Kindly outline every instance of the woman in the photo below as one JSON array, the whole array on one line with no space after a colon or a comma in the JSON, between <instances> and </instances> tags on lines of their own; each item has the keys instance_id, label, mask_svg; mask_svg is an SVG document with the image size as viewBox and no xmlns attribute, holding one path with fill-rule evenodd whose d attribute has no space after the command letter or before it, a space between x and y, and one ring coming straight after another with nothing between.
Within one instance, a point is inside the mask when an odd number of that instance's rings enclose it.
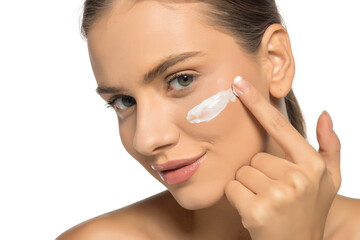
<instances>
[{"instance_id":1,"label":"woman","mask_svg":"<svg viewBox=\"0 0 360 240\"><path fill-rule=\"evenodd\" d=\"M330 116L325 112L318 118L317 135L320 148L318 152L306 142L305 128L299 106L291 89L295 68L288 34L283 27L274 0L204 1L170 1L162 0L132 1L128 0L110 1L85 1L83 32L88 40L90 58L98 86L97 92L117 112L120 135L125 149L153 176L169 190L150 198L83 223L62 234L58 239L307 239L359 239L356 227L360 222L360 201L336 195L341 181L339 165L340 155L340 142L333 128ZM228 89L237 96L208 119L195 122L191 121L192 109ZM204 108L211 111L215 108Z\"/></svg>"}]
</instances>

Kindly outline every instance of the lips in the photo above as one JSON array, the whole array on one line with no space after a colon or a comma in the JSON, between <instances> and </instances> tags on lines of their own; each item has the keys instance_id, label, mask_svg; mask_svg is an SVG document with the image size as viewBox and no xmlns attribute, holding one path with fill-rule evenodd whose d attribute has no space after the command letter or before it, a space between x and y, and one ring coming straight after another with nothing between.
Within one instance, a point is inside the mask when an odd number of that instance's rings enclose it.
<instances>
[{"instance_id":1,"label":"lips","mask_svg":"<svg viewBox=\"0 0 360 240\"><path fill-rule=\"evenodd\" d=\"M189 165L193 163L203 156L204 154L201 155L196 157L185 159L174 160L167 162L163 164L154 164L151 166L154 170L159 171L173 170L179 168Z\"/></svg>"},{"instance_id":2,"label":"lips","mask_svg":"<svg viewBox=\"0 0 360 240\"><path fill-rule=\"evenodd\" d=\"M157 171L158 171L162 179L168 184L178 184L187 181L196 171L203 160L205 156L205 154L193 158L185 159L174 160L163 164L156 164L152 165L152 168Z\"/></svg>"}]
</instances>

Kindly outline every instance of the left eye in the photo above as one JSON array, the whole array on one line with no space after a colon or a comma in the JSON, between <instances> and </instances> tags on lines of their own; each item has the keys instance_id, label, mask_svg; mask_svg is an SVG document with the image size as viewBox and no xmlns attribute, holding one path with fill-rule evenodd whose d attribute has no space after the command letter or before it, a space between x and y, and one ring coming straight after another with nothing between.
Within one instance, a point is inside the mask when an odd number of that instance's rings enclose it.
<instances>
[{"instance_id":1,"label":"left eye","mask_svg":"<svg viewBox=\"0 0 360 240\"><path fill-rule=\"evenodd\" d=\"M119 110L125 110L131 107L136 104L136 100L132 97L128 96L121 96L119 97L113 101L112 106Z\"/></svg>"},{"instance_id":2,"label":"left eye","mask_svg":"<svg viewBox=\"0 0 360 240\"><path fill-rule=\"evenodd\" d=\"M194 75L186 74L182 74L177 76L176 76L171 79L169 83L169 84L173 89L178 90L182 89L187 87L194 81L195 77Z\"/></svg>"}]
</instances>

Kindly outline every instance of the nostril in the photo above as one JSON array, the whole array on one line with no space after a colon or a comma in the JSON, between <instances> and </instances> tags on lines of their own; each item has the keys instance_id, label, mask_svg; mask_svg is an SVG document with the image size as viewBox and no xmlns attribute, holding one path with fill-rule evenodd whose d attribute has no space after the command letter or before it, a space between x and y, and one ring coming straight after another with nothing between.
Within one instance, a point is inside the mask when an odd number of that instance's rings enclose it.
<instances>
[{"instance_id":1,"label":"nostril","mask_svg":"<svg viewBox=\"0 0 360 240\"><path fill-rule=\"evenodd\" d=\"M161 149L166 149L171 147L173 144L169 143L169 144L161 146L155 147L153 151L153 152L157 152L163 150Z\"/></svg>"},{"instance_id":2,"label":"nostril","mask_svg":"<svg viewBox=\"0 0 360 240\"><path fill-rule=\"evenodd\" d=\"M134 139L133 145L136 150L140 153L144 155L153 155L158 153L161 151L167 150L172 147L175 146L179 139L179 135L176 130L176 129L171 130L173 131L161 131L163 132L158 131L150 133L149 131L145 132L143 131L140 133L136 133Z\"/></svg>"}]
</instances>

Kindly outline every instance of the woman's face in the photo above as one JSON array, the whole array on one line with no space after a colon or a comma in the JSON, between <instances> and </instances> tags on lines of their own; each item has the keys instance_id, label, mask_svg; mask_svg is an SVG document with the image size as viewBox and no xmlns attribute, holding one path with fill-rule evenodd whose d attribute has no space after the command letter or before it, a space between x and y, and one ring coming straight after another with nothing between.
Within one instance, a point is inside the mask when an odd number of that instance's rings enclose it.
<instances>
[{"instance_id":1,"label":"woman's face","mask_svg":"<svg viewBox=\"0 0 360 240\"><path fill-rule=\"evenodd\" d=\"M154 177L165 185L181 206L188 209L198 209L210 206L223 197L226 184L235 177L235 172L243 165L248 164L252 156L265 148L267 138L265 132L238 99L233 103L229 103L223 112L211 121L197 124L189 123L186 119L188 111L198 104L222 90L229 89L235 76L239 75L253 83L268 100L268 85L265 79L266 74L255 56L249 55L237 44L232 36L217 30L209 24L200 11L207 7L202 3L166 3L155 1L144 1L134 4L124 1L120 1L94 24L88 36L88 43L91 62L98 85L98 91L103 99L107 101L115 100L114 104L117 108L119 129L122 142L127 151ZM152 170L152 165L165 163L176 160L203 156L204 158L194 175L184 182L175 184L164 181L160 176L158 171Z\"/></svg>"}]
</instances>

